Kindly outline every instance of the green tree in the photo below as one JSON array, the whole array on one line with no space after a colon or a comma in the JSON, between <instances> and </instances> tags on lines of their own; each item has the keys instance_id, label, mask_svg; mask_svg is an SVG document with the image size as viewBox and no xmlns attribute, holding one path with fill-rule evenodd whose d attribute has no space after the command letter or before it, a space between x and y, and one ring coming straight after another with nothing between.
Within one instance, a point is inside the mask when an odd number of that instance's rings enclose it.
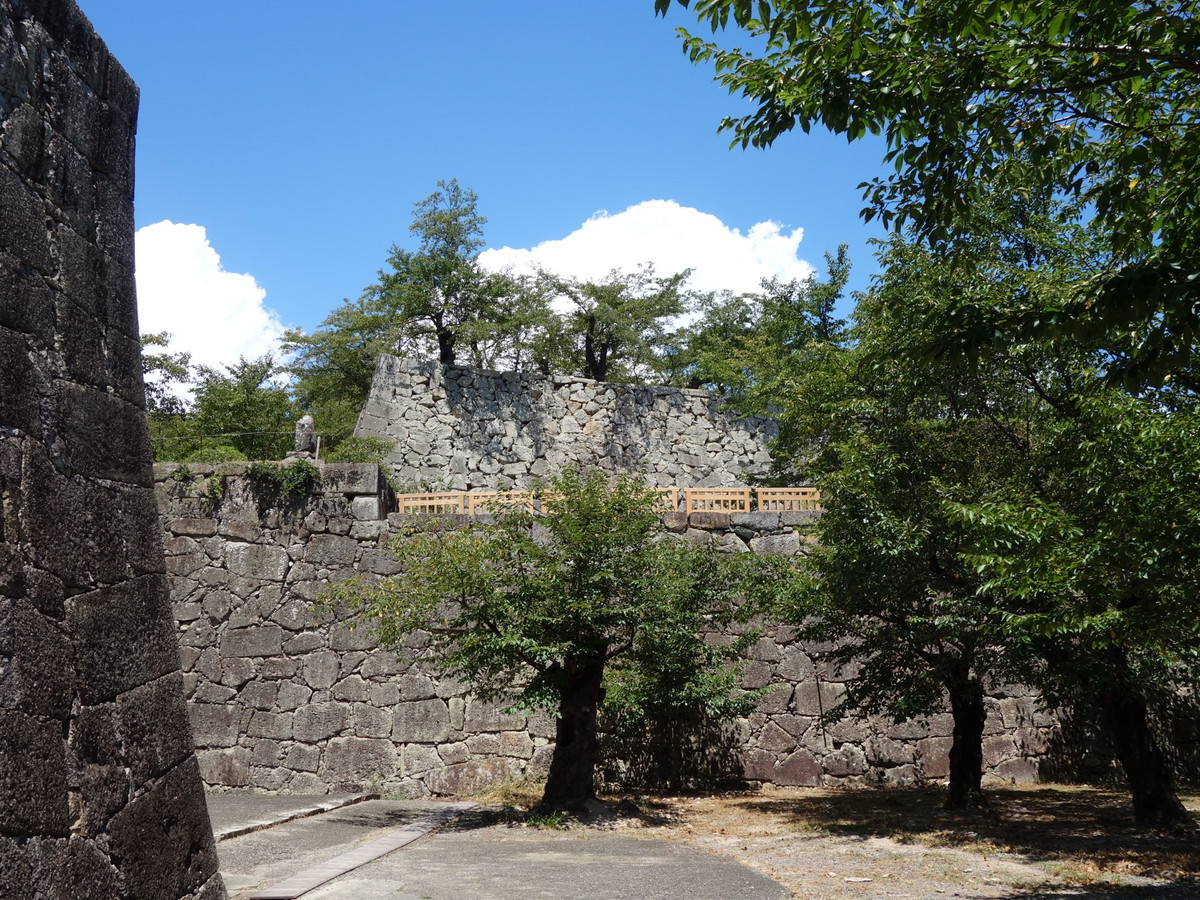
<instances>
[{"instance_id":1,"label":"green tree","mask_svg":"<svg viewBox=\"0 0 1200 900\"><path fill-rule=\"evenodd\" d=\"M735 710L733 671L720 665L723 651L705 643L701 633L729 621L734 613L733 583L715 552L663 536L650 493L632 476L609 483L607 475L569 470L552 479L542 499L547 513L535 520L528 513L497 510L494 523L452 527L439 523L398 539L390 546L402 569L398 575L375 582L356 582L339 587L332 596L351 607L385 647L400 647L414 631L432 634L431 662L468 682L483 696L503 698L519 706L550 709L557 715L556 742L542 804L553 809L577 807L594 795L594 774L598 751L597 714L611 685L623 716L653 700L655 713L702 704L718 712Z\"/></svg>"},{"instance_id":2,"label":"green tree","mask_svg":"<svg viewBox=\"0 0 1200 900\"><path fill-rule=\"evenodd\" d=\"M809 636L842 639L834 659L863 663L847 701L899 715L930 707L945 689L957 722L951 761L951 804L956 805L978 788L979 708L972 699L985 678L993 676L1035 684L1048 700L1097 711L1129 779L1136 820L1145 825L1186 824L1189 819L1175 795L1165 754L1151 723L1173 695L1195 696L1200 638L1192 608L1198 585L1198 511L1189 484L1200 463L1194 396L1176 391L1130 394L1096 383L1105 355L1069 341L1004 344L966 356L927 357L927 334L946 306L964 300L994 307L1038 301L1088 275L1088 231L1011 198L991 198L981 212L993 227L976 231L970 255L940 256L915 243L894 237L881 256L885 273L855 311L854 346L825 355L823 365L799 376L779 405L799 471L812 473L824 493L825 508L807 573L796 585L793 602Z\"/></svg>"},{"instance_id":3,"label":"green tree","mask_svg":"<svg viewBox=\"0 0 1200 900\"><path fill-rule=\"evenodd\" d=\"M245 459L281 459L292 447L296 409L287 389L276 381L286 373L268 354L252 361L242 357L234 364L223 367L225 372L206 366L197 366L193 405L185 417L186 433L198 442L202 454L206 448L221 447L231 448Z\"/></svg>"},{"instance_id":4,"label":"green tree","mask_svg":"<svg viewBox=\"0 0 1200 900\"><path fill-rule=\"evenodd\" d=\"M570 300L574 308L565 315L565 329L572 339L576 370L595 380L615 380L640 381L655 368L659 353L668 340L670 321L684 312L686 299L684 288L689 272L682 272L666 277L657 276L652 265L644 265L631 274L615 270L602 280L592 282L546 276L553 283L553 292Z\"/></svg>"},{"instance_id":5,"label":"green tree","mask_svg":"<svg viewBox=\"0 0 1200 900\"><path fill-rule=\"evenodd\" d=\"M1043 337L1069 334L1095 345L1131 329L1139 333L1126 359L1109 374L1161 380L1188 364L1200 332L1197 179L1192 162L1200 153L1194 98L1200 88L1200 28L1194 5L1096 0L1068 8L1027 2L943 3L746 0L697 0L695 13L715 31L735 26L751 35L750 49L724 48L715 40L681 31L690 59L714 65L717 81L754 104L754 111L722 121L737 143L765 147L788 131L821 125L852 140L882 134L895 175L866 183L866 218L880 216L886 225L908 226L937 245L969 236L973 208L987 195L1016 189L1039 201L1052 194L1077 202L1093 232L1102 237L1107 259L1100 276L1045 308L1017 307L1007 318L986 320L984 329ZM672 0L655 0L655 10L665 15Z\"/></svg>"},{"instance_id":6,"label":"green tree","mask_svg":"<svg viewBox=\"0 0 1200 900\"><path fill-rule=\"evenodd\" d=\"M367 399L379 356L383 353L395 353L400 349L401 325L391 311L365 297L355 301L347 300L324 319L311 335L295 328L285 332L281 344L283 352L291 357L286 369L294 376L293 392L299 407L313 416L317 429L335 445L352 434L358 415Z\"/></svg>"},{"instance_id":7,"label":"green tree","mask_svg":"<svg viewBox=\"0 0 1200 900\"><path fill-rule=\"evenodd\" d=\"M454 364L465 346L471 365L488 367L504 345L503 339L512 326L502 314L507 299L518 290L520 282L507 274L486 272L478 264L478 254L484 245L483 230L486 219L477 213L477 194L452 180L438 182L437 190L414 206L414 219L409 230L420 237L419 249L412 251L393 245L387 261L390 268L380 271L378 281L366 289L365 298L371 309L393 317L404 337L420 346L431 341L442 364Z\"/></svg>"},{"instance_id":8,"label":"green tree","mask_svg":"<svg viewBox=\"0 0 1200 900\"><path fill-rule=\"evenodd\" d=\"M1027 477L980 501L952 505L950 510L972 534L963 557L984 581L984 589L1013 598L1004 630L1023 639L1040 658L1033 678L1050 700L1094 714L1108 735L1130 786L1136 822L1155 827L1192 824L1176 795L1164 736L1171 730L1157 728L1181 702L1194 717L1199 711L1194 700L1200 680L1200 627L1194 609L1200 586L1200 506L1192 486L1200 474L1200 411L1190 396L1166 408L1162 396L1131 397L1119 391L1062 393L1052 388L1057 410L1035 449Z\"/></svg>"},{"instance_id":9,"label":"green tree","mask_svg":"<svg viewBox=\"0 0 1200 900\"><path fill-rule=\"evenodd\" d=\"M971 531L945 506L950 497L966 502L991 495L992 487L1004 484L1023 457L1022 429L1039 405L1014 374L989 367L913 366L903 350L924 337L920 325L925 298L916 299L898 279L859 301L852 345L826 345L821 353L808 353L808 369L789 372L791 393L779 398L793 456L788 466L821 488L824 511L816 527L816 542L791 579L779 579L764 588L780 596L785 614L798 623L803 638L831 643L828 660L858 670L835 714L885 713L898 721L940 712L948 699L954 723L947 808L962 808L980 799L986 680L1011 673L1022 657L996 638L1003 622L997 602L963 556Z\"/></svg>"},{"instance_id":10,"label":"green tree","mask_svg":"<svg viewBox=\"0 0 1200 900\"><path fill-rule=\"evenodd\" d=\"M188 383L191 376L190 353L172 353L167 351L171 335L168 331L155 334L144 334L140 337L142 368L145 387L147 413L152 417L172 415L182 413L185 407L184 399L177 394L173 387Z\"/></svg>"}]
</instances>

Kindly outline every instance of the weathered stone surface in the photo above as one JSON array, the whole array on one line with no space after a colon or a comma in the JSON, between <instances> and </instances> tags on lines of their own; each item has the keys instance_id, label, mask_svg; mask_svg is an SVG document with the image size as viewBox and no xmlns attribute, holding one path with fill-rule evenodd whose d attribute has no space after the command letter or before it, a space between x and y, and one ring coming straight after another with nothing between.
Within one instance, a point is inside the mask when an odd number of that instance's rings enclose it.
<instances>
[{"instance_id":1,"label":"weathered stone surface","mask_svg":"<svg viewBox=\"0 0 1200 900\"><path fill-rule=\"evenodd\" d=\"M239 628L225 631L220 641L220 651L224 657L261 657L282 654L282 645L283 631L278 625L267 624L243 628Z\"/></svg>"},{"instance_id":2,"label":"weathered stone surface","mask_svg":"<svg viewBox=\"0 0 1200 900\"><path fill-rule=\"evenodd\" d=\"M297 710L293 715L292 730L296 740L308 743L314 743L338 734L349 726L351 717L349 708L345 704L335 703L317 703Z\"/></svg>"},{"instance_id":3,"label":"weathered stone surface","mask_svg":"<svg viewBox=\"0 0 1200 900\"><path fill-rule=\"evenodd\" d=\"M69 831L69 820L65 749L60 725L52 720L32 717L20 711L0 709L0 795L4 800L0 805L0 834L13 836L32 835L66 835Z\"/></svg>"},{"instance_id":4,"label":"weathered stone surface","mask_svg":"<svg viewBox=\"0 0 1200 900\"><path fill-rule=\"evenodd\" d=\"M390 736L393 725L391 710L381 709L366 703L358 703L353 705L353 725L356 736L365 737L381 738Z\"/></svg>"},{"instance_id":5,"label":"weathered stone surface","mask_svg":"<svg viewBox=\"0 0 1200 900\"><path fill-rule=\"evenodd\" d=\"M450 724L449 713L446 703L439 699L425 700L399 703L393 710L393 740L403 743L436 743L444 740L450 735Z\"/></svg>"},{"instance_id":6,"label":"weathered stone surface","mask_svg":"<svg viewBox=\"0 0 1200 900\"><path fill-rule=\"evenodd\" d=\"M146 793L136 798L114 817L110 828L113 855L121 860L121 868L130 896L141 897L185 897L195 892L216 873L217 860L197 764L194 757L160 780Z\"/></svg>"},{"instance_id":7,"label":"weathered stone surface","mask_svg":"<svg viewBox=\"0 0 1200 900\"><path fill-rule=\"evenodd\" d=\"M283 583L222 570L227 538L221 535L178 547L206 558L179 599L206 609L202 585L221 598L201 620L209 632L192 631L195 623L181 621L195 677L213 679L212 659L225 635L267 625L281 628L281 652L271 656L219 657L216 677L243 690L233 701L241 712L238 733L244 747L254 749L249 764L250 787L272 790L347 790L369 783L390 792L422 797L460 786L480 774L476 762L498 759L531 778L543 771L553 747L554 723L552 717L511 715L472 696L469 686L440 675L422 656L429 651L429 635L420 631L402 640L402 650L377 650L369 629L350 630L342 609L324 609L314 602L329 583L362 572L394 572L379 549L380 532L355 528L343 495L336 505L323 498L298 511L268 510L257 523L260 544L283 548L292 562ZM824 729L814 724L818 715L837 705L854 670L833 671L824 656L832 647L798 645L794 628L755 622L762 635L749 650L743 685L762 689L757 712L728 726L725 739L738 748L751 780L793 784L882 782L902 784L922 776L914 742L932 734L923 724L898 734L886 720L848 718ZM706 522L719 530L693 529L698 539L726 541L748 552L747 543L768 536L799 542L803 537L785 531L778 514L729 515L730 531L721 517ZM396 762L391 774L366 776L353 755L378 754L385 743L394 750ZM1003 728L1006 716L1024 719L1023 698L1011 693L992 707L991 728ZM275 717L293 712L291 739ZM711 638L726 643L750 625ZM402 527L406 520L395 516L386 527ZM197 697L218 699L201 685ZM756 545L760 551L771 550L770 542ZM431 456L444 452L430 445Z\"/></svg>"},{"instance_id":8,"label":"weathered stone surface","mask_svg":"<svg viewBox=\"0 0 1200 900\"><path fill-rule=\"evenodd\" d=\"M328 494L332 493L350 495L378 495L380 490L380 474L378 465L355 463L331 463L322 467L323 490Z\"/></svg>"},{"instance_id":9,"label":"weathered stone surface","mask_svg":"<svg viewBox=\"0 0 1200 900\"><path fill-rule=\"evenodd\" d=\"M441 480L462 489L494 489L498 484L522 488L568 460L615 470L644 471L654 483L708 486L738 483L744 472L765 473L771 461L764 447L778 429L764 419L738 419L721 410L718 403L674 389L633 386L574 379L564 385L533 374L497 373L415 362L388 356L382 357L357 432L385 437L397 444L388 460L398 481ZM456 413L452 416L439 413L439 403Z\"/></svg>"},{"instance_id":10,"label":"weathered stone surface","mask_svg":"<svg viewBox=\"0 0 1200 900\"><path fill-rule=\"evenodd\" d=\"M280 547L262 544L232 543L225 547L225 561L228 571L234 574L267 581L283 581L287 573L289 562L286 550Z\"/></svg>"},{"instance_id":11,"label":"weathered stone surface","mask_svg":"<svg viewBox=\"0 0 1200 900\"><path fill-rule=\"evenodd\" d=\"M764 535L750 539L750 549L757 554L784 555L793 555L798 552L801 542L799 533L793 533Z\"/></svg>"},{"instance_id":12,"label":"weathered stone surface","mask_svg":"<svg viewBox=\"0 0 1200 900\"><path fill-rule=\"evenodd\" d=\"M391 777L399 762L398 754L390 740L355 737L331 739L324 755L324 762L318 772L330 781L366 781L374 778L383 779Z\"/></svg>"},{"instance_id":13,"label":"weathered stone surface","mask_svg":"<svg viewBox=\"0 0 1200 900\"><path fill-rule=\"evenodd\" d=\"M488 732L511 731L525 728L526 720L522 714L515 712L504 712L502 703L495 701L484 701L477 698L470 698L467 703L465 715L464 730L471 732Z\"/></svg>"},{"instance_id":14,"label":"weathered stone surface","mask_svg":"<svg viewBox=\"0 0 1200 900\"><path fill-rule=\"evenodd\" d=\"M504 758L491 758L482 760L475 760L460 764L432 770L426 777L426 782L433 793L460 796L468 795L491 785L511 780L519 775L521 768L519 760Z\"/></svg>"},{"instance_id":15,"label":"weathered stone surface","mask_svg":"<svg viewBox=\"0 0 1200 900\"><path fill-rule=\"evenodd\" d=\"M331 688L336 681L340 672L340 660L338 654L332 651L323 651L309 654L304 658L301 668L302 677L307 685L314 690L321 690Z\"/></svg>"},{"instance_id":16,"label":"weathered stone surface","mask_svg":"<svg viewBox=\"0 0 1200 900\"><path fill-rule=\"evenodd\" d=\"M343 566L348 567L352 565L358 550L358 542L349 537L331 534L313 535L306 544L304 552L304 560L322 566Z\"/></svg>"},{"instance_id":17,"label":"weathered stone surface","mask_svg":"<svg viewBox=\"0 0 1200 900\"><path fill-rule=\"evenodd\" d=\"M917 742L917 753L922 770L926 777L937 778L949 776L949 753L952 743L952 738L942 737L925 738Z\"/></svg>"},{"instance_id":18,"label":"weathered stone surface","mask_svg":"<svg viewBox=\"0 0 1200 900\"><path fill-rule=\"evenodd\" d=\"M184 762L193 753L187 708L183 700L182 677L177 671L169 675L126 692L118 697L115 706L116 731L122 747L122 761L129 769L134 779L140 783L160 776Z\"/></svg>"},{"instance_id":19,"label":"weathered stone surface","mask_svg":"<svg viewBox=\"0 0 1200 900\"><path fill-rule=\"evenodd\" d=\"M789 756L775 766L771 780L775 783L784 786L819 786L823 780L824 770L812 753L806 750L799 750Z\"/></svg>"},{"instance_id":20,"label":"weathered stone surface","mask_svg":"<svg viewBox=\"0 0 1200 900\"><path fill-rule=\"evenodd\" d=\"M847 743L842 745L834 752L826 755L821 761L821 765L825 773L836 777L840 777L863 774L869 769L863 749L854 744Z\"/></svg>"},{"instance_id":21,"label":"weathered stone surface","mask_svg":"<svg viewBox=\"0 0 1200 900\"><path fill-rule=\"evenodd\" d=\"M242 716L241 710L237 707L224 704L190 703L187 708L196 745L200 747L231 747L237 744Z\"/></svg>"},{"instance_id":22,"label":"weathered stone surface","mask_svg":"<svg viewBox=\"0 0 1200 900\"><path fill-rule=\"evenodd\" d=\"M208 784L230 787L246 787L250 781L250 763L251 753L247 748L237 747L224 750L203 750L197 754L202 779Z\"/></svg>"},{"instance_id":23,"label":"weathered stone surface","mask_svg":"<svg viewBox=\"0 0 1200 900\"><path fill-rule=\"evenodd\" d=\"M147 576L71 598L67 610L67 624L73 640L80 698L86 704L113 699L119 694L176 670L179 666L177 647L165 599L166 585L160 576Z\"/></svg>"},{"instance_id":24,"label":"weathered stone surface","mask_svg":"<svg viewBox=\"0 0 1200 900\"><path fill-rule=\"evenodd\" d=\"M320 750L315 747L299 744L291 744L284 761L284 767L292 771L305 772L317 772L320 758Z\"/></svg>"}]
</instances>

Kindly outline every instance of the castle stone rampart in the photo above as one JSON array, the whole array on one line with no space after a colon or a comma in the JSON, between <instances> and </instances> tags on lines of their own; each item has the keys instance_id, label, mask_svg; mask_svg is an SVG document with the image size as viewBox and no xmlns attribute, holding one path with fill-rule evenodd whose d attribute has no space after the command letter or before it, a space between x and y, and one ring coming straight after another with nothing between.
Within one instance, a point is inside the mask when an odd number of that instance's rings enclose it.
<instances>
[{"instance_id":1,"label":"castle stone rampart","mask_svg":"<svg viewBox=\"0 0 1200 900\"><path fill-rule=\"evenodd\" d=\"M452 490L493 490L499 487L528 488L537 479L572 465L622 472L644 472L649 484L665 487L716 487L740 485L770 469L767 442L777 435L777 425L766 418L734 416L706 391L606 383L578 377L547 377L530 373L501 373L384 356L379 361L369 398L359 418L355 433L385 438L394 446L386 461L400 484Z\"/></svg>"},{"instance_id":2,"label":"castle stone rampart","mask_svg":"<svg viewBox=\"0 0 1200 900\"><path fill-rule=\"evenodd\" d=\"M265 507L242 474L245 465L155 467L189 707L205 779L212 789L278 790L301 793L372 789L410 796L467 793L495 782L543 773L551 750L554 725L547 717L505 712L472 696L464 685L438 676L423 660L423 636L415 634L403 651L378 650L368 630L351 630L345 618L322 609L318 601L329 584L353 575L389 575L397 570L382 544L410 519L401 515L372 518L385 484L364 467L325 466L327 492L282 508ZM823 660L820 647L798 643L792 629L764 622L761 637L751 649L741 684L764 691L756 712L723 730L706 773L716 780L792 785L904 783L946 775L952 725L949 713L898 725L879 719L849 718L823 729L817 720L841 696L852 671L835 670ZM728 552L795 554L806 544L813 513L665 513L664 528L678 539L716 542ZM997 690L989 701L985 753L989 779L1032 780L1052 725L1025 689ZM613 766L617 773L644 779L647 768Z\"/></svg>"},{"instance_id":3,"label":"castle stone rampart","mask_svg":"<svg viewBox=\"0 0 1200 900\"><path fill-rule=\"evenodd\" d=\"M52 897L218 898L224 896L184 699L154 494L145 416L133 274L133 157L138 91L71 0L0 0L0 898Z\"/></svg>"}]
</instances>

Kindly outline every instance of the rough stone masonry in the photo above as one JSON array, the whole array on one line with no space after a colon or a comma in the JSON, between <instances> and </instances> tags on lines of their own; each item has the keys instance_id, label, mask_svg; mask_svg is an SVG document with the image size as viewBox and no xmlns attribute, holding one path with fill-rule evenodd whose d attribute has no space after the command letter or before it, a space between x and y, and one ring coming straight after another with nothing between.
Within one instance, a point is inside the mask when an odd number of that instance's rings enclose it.
<instances>
[{"instance_id":1,"label":"rough stone masonry","mask_svg":"<svg viewBox=\"0 0 1200 900\"><path fill-rule=\"evenodd\" d=\"M218 898L224 895L184 700L150 466L133 277L133 157L138 91L71 0L0 0L0 898Z\"/></svg>"},{"instance_id":2,"label":"rough stone masonry","mask_svg":"<svg viewBox=\"0 0 1200 900\"><path fill-rule=\"evenodd\" d=\"M423 634L414 634L400 652L378 648L368 628L351 629L344 615L322 608L320 598L331 583L355 575L389 575L398 570L383 544L409 517L385 513L387 486L376 466L326 464L322 493L279 505L257 492L243 464L177 466L160 463L155 470L187 695L204 778L212 790L249 789L310 793L370 789L406 796L465 794L502 781L545 774L555 727L547 716L514 713L473 696L465 684L438 676L424 659ZM763 623L763 633L748 655L741 686L764 692L753 714L730 723L704 767L706 781L786 785L901 784L945 776L953 723L949 713L897 724L878 718L847 717L829 728L820 727L819 716L838 701L854 671L833 668L821 655L821 647L799 642L789 627ZM989 699L985 759L988 780L1034 780L1054 724L1025 687L998 687ZM806 541L813 513L664 513L664 527L678 539L717 542L727 553L796 554ZM637 746L626 757L609 760L608 772L623 783L635 783L653 771Z\"/></svg>"},{"instance_id":3,"label":"rough stone masonry","mask_svg":"<svg viewBox=\"0 0 1200 900\"><path fill-rule=\"evenodd\" d=\"M356 434L384 438L393 446L386 459L398 483L416 490L493 490L504 487L527 488L537 479L571 466L644 473L648 484L664 487L723 487L750 483L748 479L769 471L768 441L777 435L777 425L767 418L735 416L707 391L599 382L576 376L543 376L533 373L502 373L384 355L380 358L367 402L356 425Z\"/></svg>"}]
</instances>

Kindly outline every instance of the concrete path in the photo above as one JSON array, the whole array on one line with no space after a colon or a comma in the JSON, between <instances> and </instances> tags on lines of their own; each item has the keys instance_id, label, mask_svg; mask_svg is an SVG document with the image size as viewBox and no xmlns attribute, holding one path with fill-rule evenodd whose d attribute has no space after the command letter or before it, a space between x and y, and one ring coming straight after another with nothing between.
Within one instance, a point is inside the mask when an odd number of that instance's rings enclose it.
<instances>
[{"instance_id":1,"label":"concrete path","mask_svg":"<svg viewBox=\"0 0 1200 900\"><path fill-rule=\"evenodd\" d=\"M462 900L523 900L527 898L615 900L693 898L700 900L782 900L790 894L779 884L739 864L666 841L639 838L596 829L550 831L486 824L479 810L465 813L437 830L300 895L305 900ZM383 843L448 805L440 802L367 800L221 840L218 845L222 873L232 899L244 900L321 866L335 857ZM255 811L253 800L299 808L330 798L254 798L243 795L209 796L210 816L225 829L236 820L264 819L270 810ZM230 808L240 803L236 816Z\"/></svg>"}]
</instances>

